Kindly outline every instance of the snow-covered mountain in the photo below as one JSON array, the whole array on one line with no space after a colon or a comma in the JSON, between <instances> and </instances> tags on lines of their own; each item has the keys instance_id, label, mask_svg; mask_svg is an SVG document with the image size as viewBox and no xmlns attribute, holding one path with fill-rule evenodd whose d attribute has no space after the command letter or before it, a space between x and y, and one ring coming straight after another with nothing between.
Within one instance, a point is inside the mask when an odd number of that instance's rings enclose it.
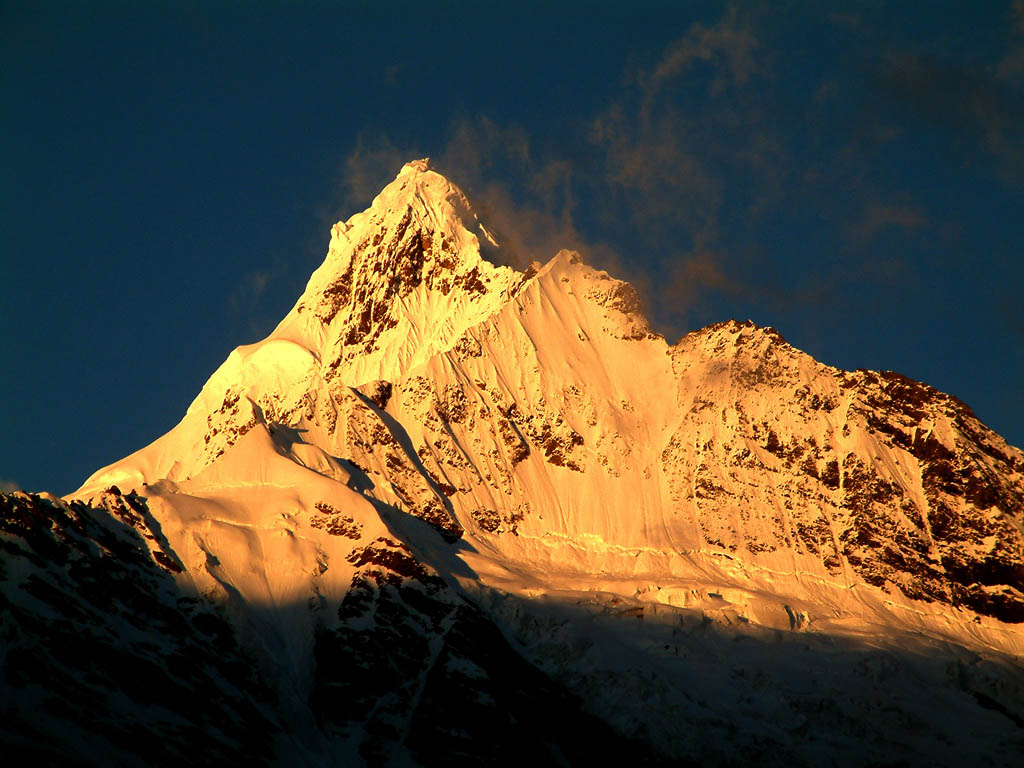
<instances>
[{"instance_id":1,"label":"snow-covered mountain","mask_svg":"<svg viewBox=\"0 0 1024 768\"><path fill-rule=\"evenodd\" d=\"M615 755L642 764L705 762L958 764L983 754L993 764L1012 764L1024 748L1024 454L987 428L958 400L893 372L842 371L812 360L770 329L730 320L689 334L673 345L648 327L633 288L566 251L523 272L491 263L501 249L454 184L419 161L406 165L366 211L334 226L327 256L290 312L266 340L236 349L208 381L178 426L156 442L96 473L66 500L15 494L4 501L7 693L38 689L32 711L55 730L71 714L47 705L45 678L10 676L28 647L52 647L53 626L108 627L132 658L143 657L174 678L166 658L206 658L210 636L186 629L172 635L172 647L116 629L130 619L109 605L61 613L59 594L78 593L76 580L129 567L96 531L127 541L147 592L123 585L137 605L210 625L225 658L257 672L254 679L214 675L203 704L228 713L240 737L217 725L206 737L219 751L253 729L268 743L259 759L284 764L501 764L526 759L559 765ZM112 711L176 745L170 717L141 715L130 687L78 674L111 699ZM114 734L96 749L131 763L137 753ZM75 678L74 663L53 653L36 666ZM89 738L75 730L51 749L80 750Z\"/></svg>"}]
</instances>

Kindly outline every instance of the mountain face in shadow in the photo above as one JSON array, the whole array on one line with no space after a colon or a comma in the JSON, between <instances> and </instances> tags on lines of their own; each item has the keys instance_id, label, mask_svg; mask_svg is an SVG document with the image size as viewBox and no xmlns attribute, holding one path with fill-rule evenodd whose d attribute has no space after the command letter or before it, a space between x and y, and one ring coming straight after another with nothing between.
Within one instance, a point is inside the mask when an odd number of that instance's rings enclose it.
<instances>
[{"instance_id":1,"label":"mountain face in shadow","mask_svg":"<svg viewBox=\"0 0 1024 768\"><path fill-rule=\"evenodd\" d=\"M752 758L765 765L963 764L982 755L994 765L1012 765L1024 740L1024 674L1017 660L920 637L838 637L800 630L768 629L712 612L680 609L604 593L526 599L493 589L468 600L398 540L380 540L359 550L352 587L341 602L302 606L318 617L305 690L295 690L282 677L269 640L250 628L272 618L245 607L247 628L235 629L236 606L187 594L175 579L181 566L155 548L143 498L110 494L100 508L20 494L3 497L2 635L4 643L2 740L7 755L42 765L210 765L243 760L250 765L510 765L525 760L547 766L624 760L637 765L737 765Z\"/></svg>"},{"instance_id":2,"label":"mountain face in shadow","mask_svg":"<svg viewBox=\"0 0 1024 768\"><path fill-rule=\"evenodd\" d=\"M327 256L292 309L267 339L232 351L168 435L96 473L66 499L11 493L0 506L4 745L34 762L136 765L231 762L280 765L635 764L899 765L1014 764L1024 745L1024 455L985 427L959 400L892 372L841 371L809 358L772 329L728 320L669 343L650 329L631 287L566 251L521 273L480 256L500 247L457 187L419 160L406 166L364 212L334 226Z\"/></svg>"},{"instance_id":3,"label":"mountain face in shadow","mask_svg":"<svg viewBox=\"0 0 1024 768\"><path fill-rule=\"evenodd\" d=\"M251 655L244 651L222 610L204 600L184 594L172 576L183 571L173 554L149 546L157 537L143 498L111 494L104 508L49 500L24 493L0 498L0 527L3 549L0 597L0 636L3 646L2 739L6 755L21 758L10 764L189 765L196 754L209 763L239 759L261 762L273 753L275 736L281 729L276 692L263 680Z\"/></svg>"},{"instance_id":4,"label":"mountain face in shadow","mask_svg":"<svg viewBox=\"0 0 1024 768\"><path fill-rule=\"evenodd\" d=\"M299 697L283 683L266 646L232 628L231 607L184 593L173 577L182 570L175 557L148 545L157 538L143 498L111 493L100 508L20 494L1 497L0 520L4 550L0 629L4 645L0 737L11 764L62 765L349 765L362 759L373 766L401 758L426 765L498 765L525 760L554 765L594 759L628 759L639 765L667 764L649 745L616 732L584 710L580 700L519 655L493 622L410 555L408 548L392 540L377 541L359 551L357 579L341 604L302 606L335 615L317 625L309 686Z\"/></svg>"}]
</instances>

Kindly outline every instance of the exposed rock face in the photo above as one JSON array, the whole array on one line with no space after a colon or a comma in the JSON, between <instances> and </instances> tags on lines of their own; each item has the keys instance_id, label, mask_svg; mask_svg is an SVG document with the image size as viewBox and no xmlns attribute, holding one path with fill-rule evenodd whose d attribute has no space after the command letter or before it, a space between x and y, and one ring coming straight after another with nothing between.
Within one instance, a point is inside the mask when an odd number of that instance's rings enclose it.
<instances>
[{"instance_id":1,"label":"exposed rock face","mask_svg":"<svg viewBox=\"0 0 1024 768\"><path fill-rule=\"evenodd\" d=\"M789 346L776 331L731 321L690 334L672 349L674 367L685 382L678 392L679 404L688 411L662 456L674 501L693 509L706 540L732 551L762 552L789 549L814 554L834 576L850 569L867 583L890 591L896 589L915 599L944 602L1012 622L1024 622L1024 540L1021 533L1021 513L1024 508L1024 462L1020 453L983 426L963 402L893 372L843 372L818 363ZM764 524L750 525L751 517L761 514Z\"/></svg>"},{"instance_id":2,"label":"exposed rock face","mask_svg":"<svg viewBox=\"0 0 1024 768\"><path fill-rule=\"evenodd\" d=\"M274 734L277 761L297 742L304 761L446 763L569 762L628 754L631 762L816 764L842 753L850 764L929 760L940 766L985 756L994 764L1012 764L1024 719L1024 454L984 427L960 401L892 372L840 371L809 358L771 329L730 321L692 332L672 346L648 327L633 289L566 251L522 273L484 261L479 244L492 240L459 190L421 161L407 165L367 211L335 226L328 254L293 309L268 339L235 350L209 380L178 426L156 442L93 475L68 505L10 497L9 534L30 541L23 558L73 592L82 571L67 570L47 536L107 518L133 541L129 565L202 602L179 609L224 617L236 634L225 655L256 657L257 681L233 681L211 701L253 684L257 711L234 722ZM6 582L19 625L50 632L21 575ZM146 575L132 599L165 604L170 592L146 592ZM107 569L106 548L82 543L96 569ZM25 504L57 520L23 526ZM88 619L98 625L122 620L109 611Z\"/></svg>"}]
</instances>

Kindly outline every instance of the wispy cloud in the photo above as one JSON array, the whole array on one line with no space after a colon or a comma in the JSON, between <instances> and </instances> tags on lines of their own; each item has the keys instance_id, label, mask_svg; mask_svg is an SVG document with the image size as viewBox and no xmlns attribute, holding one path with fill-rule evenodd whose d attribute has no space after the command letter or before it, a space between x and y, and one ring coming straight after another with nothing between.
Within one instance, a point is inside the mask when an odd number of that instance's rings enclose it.
<instances>
[{"instance_id":1,"label":"wispy cloud","mask_svg":"<svg viewBox=\"0 0 1024 768\"><path fill-rule=\"evenodd\" d=\"M355 148L344 158L339 183L339 193L340 203L346 211L351 212L355 209L365 207L381 189L397 172L402 165L417 156L415 148L400 148L394 145L387 135L368 136L363 134L357 141Z\"/></svg>"},{"instance_id":2,"label":"wispy cloud","mask_svg":"<svg viewBox=\"0 0 1024 768\"><path fill-rule=\"evenodd\" d=\"M850 284L894 285L914 278L906 263L877 247L880 238L924 239L937 223L921 199L865 171L906 132L897 109L971 136L990 153L1005 159L1003 173L1011 176L1024 155L1024 101L1012 102L1015 53L1008 54L998 72L953 65L918 52L896 51L874 37L878 32L858 14L820 14L822 28L840 29L873 51L890 50L879 64L877 57L857 75L833 71L810 83L802 101L790 101L791 114L780 114L782 83L772 56L779 24L764 5L728 8L717 20L692 24L645 66L632 66L605 103L572 124L572 145L538 142L519 126L498 124L484 115L453 119L444 141L433 147L398 146L386 136L363 136L343 163L341 191L347 214L360 209L410 159L430 154L433 165L460 185L505 246L505 260L522 268L530 259L545 260L564 247L580 249L590 261L635 284L661 328L672 334L690 329L696 308L713 296L760 307L826 306L850 295ZM783 273L776 248L763 240L767 223L779 228L811 214L815 220L799 222L830 238L831 251L797 274ZM1017 0L1013 14L1024 42L1024 0ZM855 114L858 97L864 100L863 114Z\"/></svg>"},{"instance_id":3,"label":"wispy cloud","mask_svg":"<svg viewBox=\"0 0 1024 768\"><path fill-rule=\"evenodd\" d=\"M1018 46L1003 59L996 71L979 66L969 66L950 60L903 51L891 52L878 70L878 82L883 93L919 119L975 143L994 158L1002 181L1015 186L1024 183L1024 77L1024 47Z\"/></svg>"},{"instance_id":4,"label":"wispy cloud","mask_svg":"<svg viewBox=\"0 0 1024 768\"><path fill-rule=\"evenodd\" d=\"M273 305L278 292L271 289L275 282L286 281L290 273L288 260L278 256L265 268L242 273L238 278L226 301L226 307L228 315L235 328L254 339L260 338L268 333L280 318L282 307Z\"/></svg>"},{"instance_id":5,"label":"wispy cloud","mask_svg":"<svg viewBox=\"0 0 1024 768\"><path fill-rule=\"evenodd\" d=\"M729 296L752 295L755 276L748 263L756 255L736 244L744 239L742 229L778 205L787 152L772 120L766 118L765 93L770 92L775 74L751 16L732 7L714 24L696 23L664 50L649 71L635 71L610 106L591 121L590 139L602 155L602 181L609 189L606 220L626 219L639 244L658 255L660 278L647 289L647 299L673 333L687 329L689 310L708 294Z\"/></svg>"},{"instance_id":6,"label":"wispy cloud","mask_svg":"<svg viewBox=\"0 0 1024 768\"><path fill-rule=\"evenodd\" d=\"M271 280L271 273L265 270L245 272L241 275L228 297L227 304L232 314L236 316L250 316L259 300L264 294Z\"/></svg>"},{"instance_id":7,"label":"wispy cloud","mask_svg":"<svg viewBox=\"0 0 1024 768\"><path fill-rule=\"evenodd\" d=\"M721 211L727 200L740 197L742 206L754 215L779 194L776 179L783 145L770 131L762 130L756 94L769 73L751 20L733 8L714 24L695 23L664 50L649 69L628 72L618 94L596 114L580 117L578 135L580 146L571 148L536 147L522 127L498 124L484 116L453 120L445 144L429 153L419 147L399 147L386 136L362 136L344 162L339 194L353 210L366 203L410 158L430 154L432 164L459 184L503 245L505 260L521 267L533 259L546 260L563 247L582 251L588 260L634 283L647 303L668 318L678 317L701 291L740 292L739 273L721 242ZM635 234L637 253L625 253L611 244L624 228ZM742 190L730 188L726 179L738 175L751 180ZM656 255L659 280L650 281L650 255Z\"/></svg>"},{"instance_id":8,"label":"wispy cloud","mask_svg":"<svg viewBox=\"0 0 1024 768\"><path fill-rule=\"evenodd\" d=\"M997 71L999 77L1005 79L1014 79L1024 75L1024 0L1016 0L1012 3L1009 15L1010 25L1013 36L1013 41L1010 48L1000 62Z\"/></svg>"},{"instance_id":9,"label":"wispy cloud","mask_svg":"<svg viewBox=\"0 0 1024 768\"><path fill-rule=\"evenodd\" d=\"M0 493L13 493L22 490L21 486L17 483L11 480L4 478L0 478Z\"/></svg>"},{"instance_id":10,"label":"wispy cloud","mask_svg":"<svg viewBox=\"0 0 1024 768\"><path fill-rule=\"evenodd\" d=\"M233 300L239 307L243 307L259 299L265 291L270 280L270 273L266 271L256 271L243 274L232 296Z\"/></svg>"},{"instance_id":11,"label":"wispy cloud","mask_svg":"<svg viewBox=\"0 0 1024 768\"><path fill-rule=\"evenodd\" d=\"M731 82L737 85L745 85L759 65L755 58L758 41L751 28L749 21L732 6L722 19L709 27L697 22L679 39L669 46L654 69L641 77L645 95L644 104L646 113L660 92L671 86L672 82L697 62L705 62L712 66L714 74L710 81L711 92L719 92Z\"/></svg>"},{"instance_id":12,"label":"wispy cloud","mask_svg":"<svg viewBox=\"0 0 1024 768\"><path fill-rule=\"evenodd\" d=\"M865 207L862 219L858 222L853 222L854 229L851 234L864 242L872 239L881 232L887 229L894 229L906 231L916 230L928 224L928 219L920 208L911 204L888 204L877 202L872 202Z\"/></svg>"}]
</instances>

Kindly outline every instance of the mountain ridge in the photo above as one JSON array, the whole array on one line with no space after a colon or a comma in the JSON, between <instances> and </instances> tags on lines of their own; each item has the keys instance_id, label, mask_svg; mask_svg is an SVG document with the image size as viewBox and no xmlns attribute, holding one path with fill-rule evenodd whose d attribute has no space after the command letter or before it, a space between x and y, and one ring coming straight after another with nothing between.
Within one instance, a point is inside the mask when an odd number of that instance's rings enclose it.
<instances>
[{"instance_id":1,"label":"mountain ridge","mask_svg":"<svg viewBox=\"0 0 1024 768\"><path fill-rule=\"evenodd\" d=\"M739 760L765 738L787 764L816 762L806 728L833 728L835 744L857 744L857 731L832 716L846 690L867 690L847 715L869 720L870 697L882 697L915 728L918 750L955 721L968 695L974 724L998 762L1020 740L1004 726L1024 713L1024 454L987 428L957 399L893 372L845 371L815 361L771 329L729 320L689 333L672 345L649 327L632 288L566 250L524 272L492 265L479 250L490 235L456 186L417 160L406 165L366 211L334 226L327 255L288 315L265 340L235 349L209 379L178 425L160 439L96 473L63 501L15 494L9 509L34 509L31 529L9 528L10 549L45 576L47 559L26 555L63 536L59 525L42 533L49 507L101 515L144 504L142 543L184 594L217 606L282 700L276 711L283 733L309 728L320 748L368 761L437 762L422 734L501 763L483 742L512 737L497 701L522 714L537 702L500 670L516 667L537 691L550 683L625 740L613 748L649 750L654 764ZM475 700L499 724L464 733L420 707L426 699L457 708ZM942 706L933 720L900 691L884 692L886 658L903 684L922 679ZM900 733L879 721L872 754L879 760L903 756ZM807 671L772 656L774 644L809 654ZM701 721L724 742L711 744L680 724ZM746 718L751 730L731 747L731 716ZM831 670L830 647L851 660L851 672ZM722 665L722 673L694 668L688 657ZM824 689L813 713L804 704L819 682ZM566 744L580 750L585 717ZM926 749L941 764L959 752ZM983 743L964 736L963 755ZM540 741L558 737L535 722Z\"/></svg>"},{"instance_id":2,"label":"mountain ridge","mask_svg":"<svg viewBox=\"0 0 1024 768\"><path fill-rule=\"evenodd\" d=\"M792 348L776 330L728 321L684 336L673 346L651 331L632 289L566 251L527 274L489 265L479 254L479 240L464 225L476 219L459 189L420 162L406 165L368 210L349 219L343 244L336 225L326 260L288 316L265 341L236 351L212 378L166 447L96 474L76 496L116 482L135 488L139 483L203 477L240 438L257 425L275 450L333 455L371 469L374 497L417 513L454 537L466 530L500 540L503 530L543 548L509 556L534 558L561 535L650 550L661 560L675 548L736 553L850 585L860 580L916 598L970 606L1019 622L1024 614L1020 523L1011 514L1024 506L1024 458L983 427L959 401L898 375L839 371ZM308 434L284 446L269 434L276 428ZM539 504L560 521L543 523L528 512ZM636 515L617 515L633 498L641 499ZM952 592L941 583L950 572L962 574ZM441 323L422 318L423 312L443 312ZM491 288L473 282L483 269Z\"/></svg>"}]
</instances>

